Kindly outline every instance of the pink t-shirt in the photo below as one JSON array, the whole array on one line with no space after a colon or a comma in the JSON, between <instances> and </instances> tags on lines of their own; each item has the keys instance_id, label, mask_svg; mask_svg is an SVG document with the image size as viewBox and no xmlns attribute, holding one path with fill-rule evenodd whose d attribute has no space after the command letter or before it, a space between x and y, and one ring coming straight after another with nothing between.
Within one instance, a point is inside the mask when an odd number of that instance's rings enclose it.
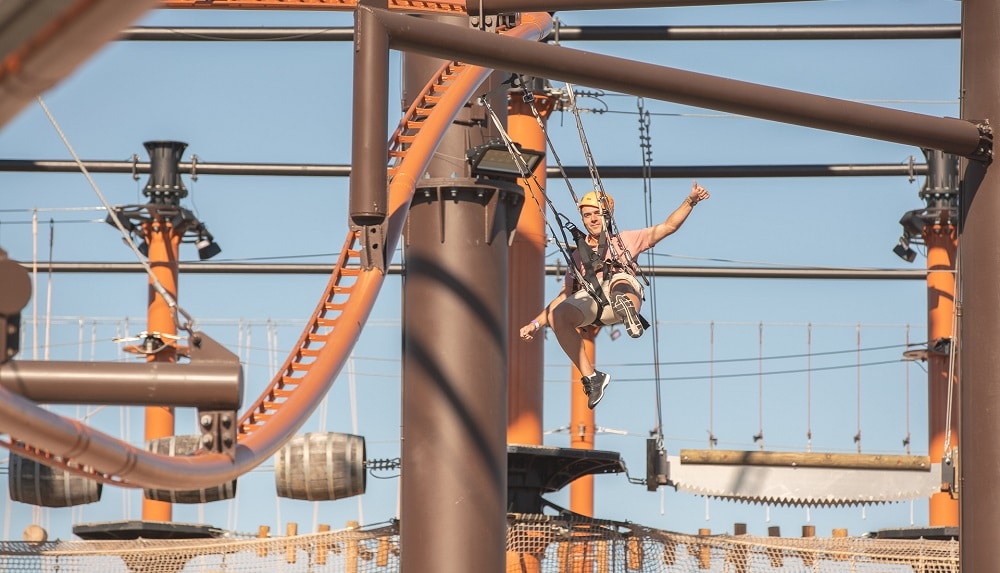
<instances>
[{"instance_id":1,"label":"pink t-shirt","mask_svg":"<svg viewBox=\"0 0 1000 573\"><path fill-rule=\"evenodd\" d=\"M623 244L633 262L638 255L651 247L649 243L649 228L622 231L616 236L608 236L608 250L605 260L609 259L612 251L616 254L619 262L623 265L628 265L622 249ZM573 263L582 273L586 272L578 249L573 251L572 256ZM572 290L575 275L572 269L568 269L564 280L569 289ZM597 272L598 279L602 279L602 272ZM597 248L592 249L596 252Z\"/></svg>"}]
</instances>

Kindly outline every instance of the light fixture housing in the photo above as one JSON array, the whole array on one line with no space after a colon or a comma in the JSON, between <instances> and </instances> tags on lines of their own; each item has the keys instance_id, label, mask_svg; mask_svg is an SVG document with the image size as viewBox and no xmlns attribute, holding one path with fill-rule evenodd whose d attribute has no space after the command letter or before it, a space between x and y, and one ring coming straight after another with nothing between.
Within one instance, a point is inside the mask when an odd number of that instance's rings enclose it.
<instances>
[{"instance_id":1,"label":"light fixture housing","mask_svg":"<svg viewBox=\"0 0 1000 573\"><path fill-rule=\"evenodd\" d=\"M494 139L484 144L469 149L466 153L467 159L471 167L471 172L474 177L484 177L511 180L515 180L523 176L518 160L512 155L504 142L498 139ZM544 153L536 150L524 149L519 143L513 143L523 160L528 174L532 173L544 157Z\"/></svg>"},{"instance_id":2,"label":"light fixture housing","mask_svg":"<svg viewBox=\"0 0 1000 573\"><path fill-rule=\"evenodd\" d=\"M916 259L916 252L912 249L906 236L904 235L899 240L896 246L893 247L893 252L902 259L911 263Z\"/></svg>"},{"instance_id":3,"label":"light fixture housing","mask_svg":"<svg viewBox=\"0 0 1000 573\"><path fill-rule=\"evenodd\" d=\"M206 233L199 233L199 237L195 244L198 250L199 258L201 260L207 260L221 253L221 248L214 240L214 239L210 233L204 232Z\"/></svg>"}]
</instances>

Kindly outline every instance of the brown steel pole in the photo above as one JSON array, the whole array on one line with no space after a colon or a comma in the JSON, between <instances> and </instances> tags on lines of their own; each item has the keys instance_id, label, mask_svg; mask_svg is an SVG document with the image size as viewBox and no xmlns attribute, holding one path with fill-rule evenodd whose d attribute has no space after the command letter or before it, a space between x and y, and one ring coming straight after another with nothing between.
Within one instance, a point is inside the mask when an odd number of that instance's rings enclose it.
<instances>
[{"instance_id":1,"label":"brown steel pole","mask_svg":"<svg viewBox=\"0 0 1000 573\"><path fill-rule=\"evenodd\" d=\"M176 300L177 296L179 247L183 232L177 233L168 222L157 217L143 225L143 233L149 248L148 255L153 274L168 294ZM177 335L177 330L172 309L153 286L153 281L150 277L147 331L168 335ZM166 406L145 407L145 427L144 438L146 442L160 438L173 436L175 428L174 408ZM172 505L168 502L148 499L144 497L142 505L142 520L168 522L172 520ZM176 363L176 347L171 339L163 338L164 346L160 351L148 356L147 362Z\"/></svg>"},{"instance_id":2,"label":"brown steel pole","mask_svg":"<svg viewBox=\"0 0 1000 573\"><path fill-rule=\"evenodd\" d=\"M959 234L961 283L960 372L960 432L963 450L959 453L960 491L960 569L969 572L998 570L1000 564L1000 497L997 487L997 469L1000 464L1000 389L997 379L1000 365L1000 299L996 292L1000 283L1000 226L996 223L1000 209L1000 172L969 160L964 165L960 204L964 216ZM965 0L962 4L962 52L961 117L972 119L988 118L995 123L1000 116L1000 68L995 60L1000 48L1000 4L992 0Z\"/></svg>"},{"instance_id":3,"label":"brown steel pole","mask_svg":"<svg viewBox=\"0 0 1000 573\"><path fill-rule=\"evenodd\" d=\"M503 572L505 568L507 511L507 383L508 309L507 305L508 239L514 228L524 194L512 180L503 187L471 178L464 153L496 133L482 122L482 107L473 103L461 112L440 142L424 178L419 179L404 231L406 272L403 284L403 359L401 519L400 528L402 573ZM404 55L404 106L444 62L419 55ZM503 89L491 106L505 116L506 94ZM468 25L467 18L433 17L453 23L446 30ZM490 92L499 82L487 80L481 91Z\"/></svg>"},{"instance_id":4,"label":"brown steel pole","mask_svg":"<svg viewBox=\"0 0 1000 573\"><path fill-rule=\"evenodd\" d=\"M588 397L584 394L580 380L583 374L573 365L571 369L570 392L571 418L570 423L570 444L572 448L591 450L595 449L595 411L588 407ZM570 510L576 513L592 517L594 513L594 475L587 475L574 480L570 485ZM596 350L595 339L600 329L596 327L587 327L582 332L584 349L592 363L596 363Z\"/></svg>"},{"instance_id":5,"label":"brown steel pole","mask_svg":"<svg viewBox=\"0 0 1000 573\"><path fill-rule=\"evenodd\" d=\"M543 444L543 425L544 337L540 336L529 342L519 340L518 330L548 302L545 298L545 247L546 243L545 212L546 163L544 159L535 168L533 181L518 180L525 193L525 205L521 212L509 255L510 272L508 282L508 296L510 313L508 347L508 370L510 378L508 389L508 443L538 445ZM525 99L525 94L532 98L534 107L543 121L547 118L557 99L546 96L538 86L529 85L524 92L511 92L508 105L508 130L512 139L527 149L542 151L546 149L545 133Z\"/></svg>"}]
</instances>

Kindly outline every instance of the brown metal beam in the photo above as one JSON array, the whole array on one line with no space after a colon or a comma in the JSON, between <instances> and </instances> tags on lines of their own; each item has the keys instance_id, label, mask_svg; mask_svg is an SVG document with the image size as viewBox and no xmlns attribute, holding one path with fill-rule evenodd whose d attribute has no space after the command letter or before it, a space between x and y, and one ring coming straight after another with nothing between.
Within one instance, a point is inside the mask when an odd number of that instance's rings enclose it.
<instances>
[{"instance_id":1,"label":"brown metal beam","mask_svg":"<svg viewBox=\"0 0 1000 573\"><path fill-rule=\"evenodd\" d=\"M294 2L286 0L161 0L161 8L190 9L248 9L271 10L305 10L328 11L351 11L359 4L359 0L295 0ZM393 9L411 12L430 12L463 13L465 0L393 0L389 3Z\"/></svg>"},{"instance_id":2,"label":"brown metal beam","mask_svg":"<svg viewBox=\"0 0 1000 573\"><path fill-rule=\"evenodd\" d=\"M385 160L389 149L385 135L388 131L388 121L386 111L388 104L389 42L386 34L370 10L358 10L355 24L356 45L354 53L353 96L354 106L352 132L352 168L354 172L350 182L350 220L357 225L380 224L385 217L387 212L387 186ZM379 2L373 0L369 3L374 6L387 6L386 0Z\"/></svg>"},{"instance_id":3,"label":"brown metal beam","mask_svg":"<svg viewBox=\"0 0 1000 573\"><path fill-rule=\"evenodd\" d=\"M653 178L726 178L759 177L902 176L911 177L927 175L927 165L923 163L905 164L808 164L665 166L652 166L647 174L641 166L605 165L599 168L603 179L638 179L647 175ZM238 163L180 163L179 168L184 174L211 175L346 177L351 175L351 165L323 164L260 164ZM75 161L61 160L0 159L0 172L75 173L80 170ZM125 161L82 161L90 173L130 173L135 175L149 173L150 163L136 163ZM591 178L589 167L569 165L562 167L568 178ZM562 177L558 167L548 167L545 174L549 177Z\"/></svg>"},{"instance_id":4,"label":"brown metal beam","mask_svg":"<svg viewBox=\"0 0 1000 573\"><path fill-rule=\"evenodd\" d=\"M988 160L991 153L991 140L984 127L968 121L930 116L761 85L535 42L521 42L473 30L447 26L377 9L377 17L389 33L391 47L447 58L452 58L528 75L553 79L699 107L842 133L935 149L961 156Z\"/></svg>"},{"instance_id":5,"label":"brown metal beam","mask_svg":"<svg viewBox=\"0 0 1000 573\"><path fill-rule=\"evenodd\" d=\"M805 1L818 1L816 0L657 0L615 0L611 3L607 0L466 0L466 9L471 17L480 15L480 6L483 13L491 14L524 12L586 10L628 9L641 8L661 8L753 4Z\"/></svg>"},{"instance_id":6,"label":"brown metal beam","mask_svg":"<svg viewBox=\"0 0 1000 573\"><path fill-rule=\"evenodd\" d=\"M73 404L194 407L211 410L236 410L242 406L242 371L239 364L204 364L93 362L49 361L15 361L0 365L0 386L37 403L48 404Z\"/></svg>"},{"instance_id":7,"label":"brown metal beam","mask_svg":"<svg viewBox=\"0 0 1000 573\"><path fill-rule=\"evenodd\" d=\"M751 40L772 41L815 40L904 40L927 39L959 39L962 32L958 24L894 25L760 26L564 26L557 23L549 40L561 42L574 41L747 41Z\"/></svg>"},{"instance_id":8,"label":"brown metal beam","mask_svg":"<svg viewBox=\"0 0 1000 573\"><path fill-rule=\"evenodd\" d=\"M745 278L815 280L825 279L848 280L926 280L928 270L921 268L905 269L829 268L799 267L730 267L655 266L651 268L644 267L643 271L647 276L689 278ZM272 274L295 275L310 274L329 275L333 268L331 264L305 264L283 263L262 264L246 263L218 263L199 262L195 263L180 263L179 269L184 275L207 274ZM36 269L41 273L145 273L144 267L138 263L108 262L52 262L39 261ZM565 276L565 265L546 265L545 275L556 277ZM401 275L404 267L398 263L387 267L386 274Z\"/></svg>"},{"instance_id":9,"label":"brown metal beam","mask_svg":"<svg viewBox=\"0 0 1000 573\"><path fill-rule=\"evenodd\" d=\"M49 2L21 2L25 6L7 21L0 47L0 126L6 124L37 96L47 90L68 75L90 56L156 4L153 0L56 0ZM8 12L17 8L5 6Z\"/></svg>"},{"instance_id":10,"label":"brown metal beam","mask_svg":"<svg viewBox=\"0 0 1000 573\"><path fill-rule=\"evenodd\" d=\"M736 41L759 40L767 41L788 40L904 40L927 39L959 39L961 31L959 24L819 25L734 26L564 26L557 23L549 40L561 42L572 41ZM160 41L185 42L242 41L297 42L354 41L353 27L166 27L138 26L125 29L118 41Z\"/></svg>"}]
</instances>

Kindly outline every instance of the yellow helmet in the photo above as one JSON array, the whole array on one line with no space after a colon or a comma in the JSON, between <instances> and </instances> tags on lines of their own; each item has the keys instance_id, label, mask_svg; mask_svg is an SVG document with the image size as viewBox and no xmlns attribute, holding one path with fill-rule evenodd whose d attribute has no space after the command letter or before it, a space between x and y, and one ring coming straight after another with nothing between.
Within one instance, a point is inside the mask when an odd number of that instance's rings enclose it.
<instances>
[{"instance_id":1,"label":"yellow helmet","mask_svg":"<svg viewBox=\"0 0 1000 573\"><path fill-rule=\"evenodd\" d=\"M601 203L600 196L598 191L592 191L585 194L578 203L578 209L582 209L583 207L588 206L603 210L603 207ZM604 192L603 196L606 201L608 206L613 213L614 210L614 201L610 194Z\"/></svg>"}]
</instances>

